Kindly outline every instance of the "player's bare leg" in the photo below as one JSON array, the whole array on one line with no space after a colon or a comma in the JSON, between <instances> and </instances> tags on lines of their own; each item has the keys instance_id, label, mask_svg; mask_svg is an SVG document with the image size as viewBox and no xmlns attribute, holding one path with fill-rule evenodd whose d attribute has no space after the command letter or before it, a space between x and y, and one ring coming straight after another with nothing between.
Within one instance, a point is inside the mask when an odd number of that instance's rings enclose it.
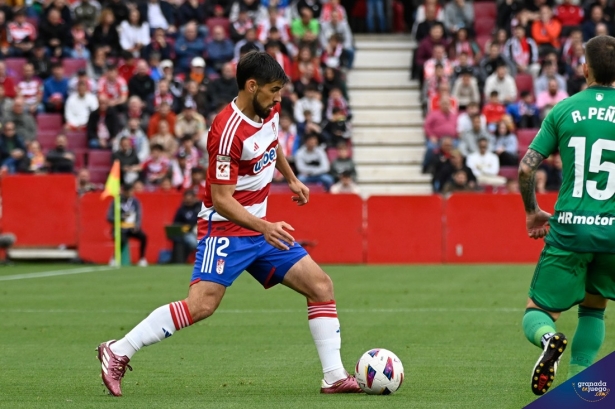
<instances>
[{"instance_id":1,"label":"player's bare leg","mask_svg":"<svg viewBox=\"0 0 615 409\"><path fill-rule=\"evenodd\" d=\"M568 342L564 334L556 331L555 326L555 322L560 316L560 312L552 312L546 311L539 307L529 298L523 320L523 327L525 334L529 341L543 349L543 351L537 361L533 369L531 377L531 389L534 394L539 395L545 394L553 384L561 356L566 348Z\"/></svg>"},{"instance_id":2,"label":"player's bare leg","mask_svg":"<svg viewBox=\"0 0 615 409\"><path fill-rule=\"evenodd\" d=\"M218 283L202 281L191 286L188 297L184 300L171 303L160 307L154 311L121 339L117 341L113 340L102 343L97 348L98 358L101 362L101 374L104 384L113 396L122 396L121 381L128 367L133 370L128 364L133 355L144 346L151 345L171 336L174 332L206 318L212 315L218 307L224 295L226 288Z\"/></svg>"},{"instance_id":3,"label":"player's bare leg","mask_svg":"<svg viewBox=\"0 0 615 409\"><path fill-rule=\"evenodd\" d=\"M353 376L350 376L343 366L340 353L341 343L340 327L334 297L333 284L330 278L309 256L305 256L290 269L284 278L283 284L306 297L308 305L308 322L323 368L324 377L321 388L321 393L358 393L362 392Z\"/></svg>"},{"instance_id":4,"label":"player's bare leg","mask_svg":"<svg viewBox=\"0 0 615 409\"><path fill-rule=\"evenodd\" d=\"M579 373L588 367L594 362L605 337L605 330L604 315L608 300L600 295L586 293L585 300L578 306L578 324L571 345L571 356L568 375L569 378Z\"/></svg>"}]
</instances>

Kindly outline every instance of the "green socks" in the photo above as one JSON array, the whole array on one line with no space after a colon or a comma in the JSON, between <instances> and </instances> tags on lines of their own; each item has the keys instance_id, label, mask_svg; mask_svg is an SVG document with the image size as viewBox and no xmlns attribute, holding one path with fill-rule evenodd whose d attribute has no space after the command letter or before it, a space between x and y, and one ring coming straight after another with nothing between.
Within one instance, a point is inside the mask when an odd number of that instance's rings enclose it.
<instances>
[{"instance_id":1,"label":"green socks","mask_svg":"<svg viewBox=\"0 0 615 409\"><path fill-rule=\"evenodd\" d=\"M547 312L537 309L530 308L526 309L522 324L525 335L528 340L535 345L541 348L543 347L541 340L545 334L556 333L555 324L551 316Z\"/></svg>"},{"instance_id":2,"label":"green socks","mask_svg":"<svg viewBox=\"0 0 615 409\"><path fill-rule=\"evenodd\" d=\"M568 376L569 378L577 374L588 367L594 362L605 337L604 309L595 309L587 307L579 306L578 311L578 325L571 346L571 358Z\"/></svg>"}]
</instances>

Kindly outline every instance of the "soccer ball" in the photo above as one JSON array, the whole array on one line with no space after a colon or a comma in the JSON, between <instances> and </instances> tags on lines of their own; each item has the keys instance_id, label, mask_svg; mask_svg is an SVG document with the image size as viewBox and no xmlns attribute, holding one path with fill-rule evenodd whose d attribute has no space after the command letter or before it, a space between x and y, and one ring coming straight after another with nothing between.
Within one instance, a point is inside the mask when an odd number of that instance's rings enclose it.
<instances>
[{"instance_id":1,"label":"soccer ball","mask_svg":"<svg viewBox=\"0 0 615 409\"><path fill-rule=\"evenodd\" d=\"M370 350L363 354L356 365L355 372L355 376L358 383L362 390L368 394L377 395L388 395L397 391L401 385L404 379L404 371L402 363L396 355L388 350L380 348Z\"/></svg>"}]
</instances>

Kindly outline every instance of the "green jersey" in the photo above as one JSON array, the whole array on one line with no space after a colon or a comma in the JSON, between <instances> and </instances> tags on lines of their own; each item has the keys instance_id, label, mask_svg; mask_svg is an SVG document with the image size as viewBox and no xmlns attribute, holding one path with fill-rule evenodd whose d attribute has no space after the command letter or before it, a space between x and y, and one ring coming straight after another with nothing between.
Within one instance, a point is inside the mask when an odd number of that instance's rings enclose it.
<instances>
[{"instance_id":1,"label":"green jersey","mask_svg":"<svg viewBox=\"0 0 615 409\"><path fill-rule=\"evenodd\" d=\"M555 207L555 212L550 221L550 231L546 239L547 243L555 247L576 252L615 253L615 88L593 86L560 102L549 112L530 147L545 157L559 150L562 162L562 184Z\"/></svg>"}]
</instances>

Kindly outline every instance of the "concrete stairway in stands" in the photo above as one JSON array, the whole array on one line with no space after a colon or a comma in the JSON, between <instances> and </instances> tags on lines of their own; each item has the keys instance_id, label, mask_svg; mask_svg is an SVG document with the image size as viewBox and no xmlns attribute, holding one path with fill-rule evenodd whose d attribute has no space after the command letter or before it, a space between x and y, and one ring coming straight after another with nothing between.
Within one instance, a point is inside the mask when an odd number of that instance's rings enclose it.
<instances>
[{"instance_id":1,"label":"concrete stairway in stands","mask_svg":"<svg viewBox=\"0 0 615 409\"><path fill-rule=\"evenodd\" d=\"M416 45L407 35L355 35L356 53L354 68L348 75L348 83L350 102L353 112L353 156L357 166L359 182L364 196L380 194L431 194L430 177L421 174L421 165L424 152L423 120L420 107L418 82L409 79L409 70L412 52Z\"/></svg>"}]
</instances>

